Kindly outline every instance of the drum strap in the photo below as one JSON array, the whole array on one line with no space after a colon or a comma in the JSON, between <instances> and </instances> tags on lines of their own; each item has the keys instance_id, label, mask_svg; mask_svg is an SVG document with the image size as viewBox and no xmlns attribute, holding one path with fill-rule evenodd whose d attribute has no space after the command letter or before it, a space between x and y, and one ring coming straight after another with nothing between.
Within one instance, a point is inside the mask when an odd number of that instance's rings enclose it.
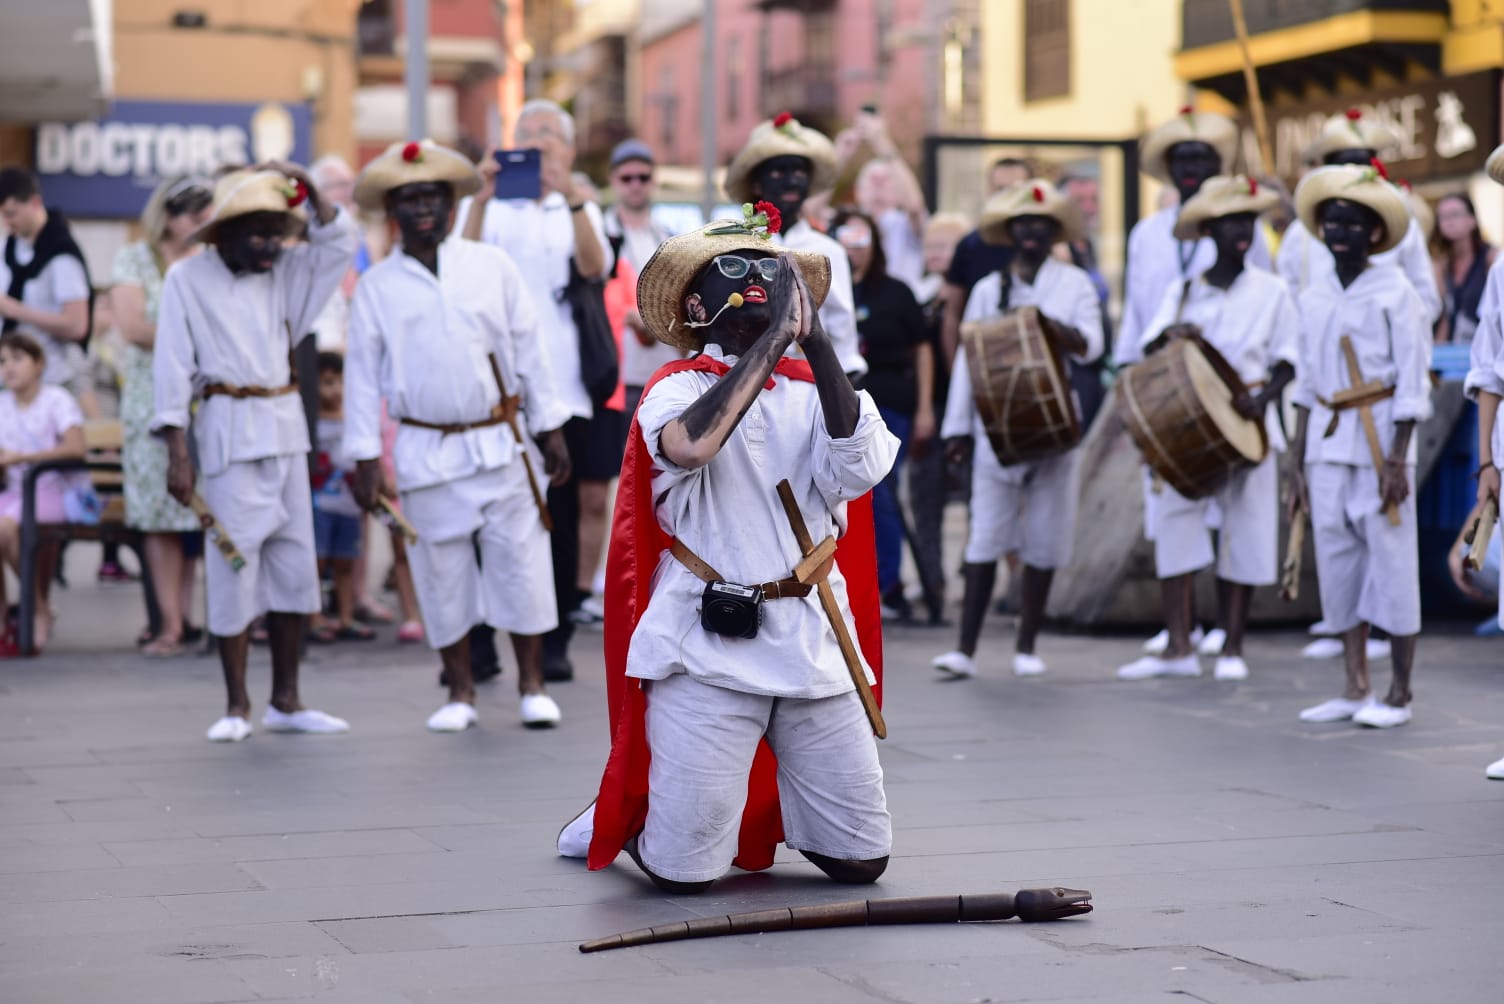
<instances>
[{"instance_id":1,"label":"drum strap","mask_svg":"<svg viewBox=\"0 0 1504 1004\"><path fill-rule=\"evenodd\" d=\"M1011 297L1013 285L1011 265L999 271L1001 282L999 305L1000 312L1006 314L1011 308Z\"/></svg>"}]
</instances>

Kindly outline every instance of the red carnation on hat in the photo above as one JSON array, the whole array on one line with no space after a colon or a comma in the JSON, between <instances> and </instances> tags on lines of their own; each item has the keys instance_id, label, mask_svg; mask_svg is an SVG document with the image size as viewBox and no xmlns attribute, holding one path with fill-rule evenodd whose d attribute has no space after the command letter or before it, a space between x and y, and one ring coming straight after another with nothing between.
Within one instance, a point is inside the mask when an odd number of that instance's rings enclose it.
<instances>
[{"instance_id":1,"label":"red carnation on hat","mask_svg":"<svg viewBox=\"0 0 1504 1004\"><path fill-rule=\"evenodd\" d=\"M1390 180L1390 176L1386 166L1377 156L1370 159L1370 164L1376 172L1378 176L1386 181Z\"/></svg>"},{"instance_id":2,"label":"red carnation on hat","mask_svg":"<svg viewBox=\"0 0 1504 1004\"><path fill-rule=\"evenodd\" d=\"M308 188L302 180L294 180L290 188L284 190L289 208L295 208L304 203L308 197Z\"/></svg>"},{"instance_id":3,"label":"red carnation on hat","mask_svg":"<svg viewBox=\"0 0 1504 1004\"><path fill-rule=\"evenodd\" d=\"M793 115L789 112L785 111L778 114L772 121L774 128L782 129L793 121Z\"/></svg>"},{"instance_id":4,"label":"red carnation on hat","mask_svg":"<svg viewBox=\"0 0 1504 1004\"><path fill-rule=\"evenodd\" d=\"M1043 203L1045 200L1045 194L1043 188L1037 184L1032 187L1032 196L1035 203Z\"/></svg>"},{"instance_id":5,"label":"red carnation on hat","mask_svg":"<svg viewBox=\"0 0 1504 1004\"><path fill-rule=\"evenodd\" d=\"M1255 178L1247 177L1248 193L1249 196L1256 196L1258 192L1258 183Z\"/></svg>"},{"instance_id":6,"label":"red carnation on hat","mask_svg":"<svg viewBox=\"0 0 1504 1004\"><path fill-rule=\"evenodd\" d=\"M402 149L401 156L404 162L411 163L419 163L422 159L422 150L421 145L417 142L408 142Z\"/></svg>"},{"instance_id":7,"label":"red carnation on hat","mask_svg":"<svg viewBox=\"0 0 1504 1004\"><path fill-rule=\"evenodd\" d=\"M1363 113L1358 107L1351 107L1346 110L1345 115L1348 120L1355 122L1361 118Z\"/></svg>"},{"instance_id":8,"label":"red carnation on hat","mask_svg":"<svg viewBox=\"0 0 1504 1004\"><path fill-rule=\"evenodd\" d=\"M1179 114L1185 116L1191 116L1194 112L1194 107L1188 104L1182 106L1179 110Z\"/></svg>"},{"instance_id":9,"label":"red carnation on hat","mask_svg":"<svg viewBox=\"0 0 1504 1004\"><path fill-rule=\"evenodd\" d=\"M754 213L766 215L767 221L767 230L769 234L777 234L781 232L782 224L781 212L773 203L765 201L758 201L754 207Z\"/></svg>"}]
</instances>

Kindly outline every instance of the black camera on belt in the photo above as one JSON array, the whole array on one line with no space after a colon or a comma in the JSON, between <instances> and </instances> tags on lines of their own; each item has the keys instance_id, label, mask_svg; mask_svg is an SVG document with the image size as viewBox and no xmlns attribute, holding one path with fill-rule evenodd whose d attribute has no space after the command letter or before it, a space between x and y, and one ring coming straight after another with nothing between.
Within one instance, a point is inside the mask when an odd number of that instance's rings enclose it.
<instances>
[{"instance_id":1,"label":"black camera on belt","mask_svg":"<svg viewBox=\"0 0 1504 1004\"><path fill-rule=\"evenodd\" d=\"M702 626L706 631L724 636L749 639L755 638L761 623L764 596L761 588L722 581L708 583L702 596L701 617Z\"/></svg>"}]
</instances>

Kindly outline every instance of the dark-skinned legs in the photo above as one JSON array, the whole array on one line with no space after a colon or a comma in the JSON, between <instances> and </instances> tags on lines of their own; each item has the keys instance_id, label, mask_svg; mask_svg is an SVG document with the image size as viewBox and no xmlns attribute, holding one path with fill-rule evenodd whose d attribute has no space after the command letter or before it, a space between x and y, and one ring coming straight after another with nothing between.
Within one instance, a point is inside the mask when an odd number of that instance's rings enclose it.
<instances>
[{"instance_id":1,"label":"dark-skinned legs","mask_svg":"<svg viewBox=\"0 0 1504 1004\"><path fill-rule=\"evenodd\" d=\"M1369 632L1369 626L1362 622L1342 634L1344 649L1344 666L1346 686L1343 696L1349 700L1361 700L1369 695L1371 689L1367 661L1366 648Z\"/></svg>"},{"instance_id":2,"label":"dark-skinned legs","mask_svg":"<svg viewBox=\"0 0 1504 1004\"><path fill-rule=\"evenodd\" d=\"M249 719L251 704L246 685L247 662L250 645L250 631L248 627L238 635L228 637L222 636L218 638L219 650L227 695L227 716Z\"/></svg>"},{"instance_id":3,"label":"dark-skinned legs","mask_svg":"<svg viewBox=\"0 0 1504 1004\"><path fill-rule=\"evenodd\" d=\"M1252 586L1223 580L1218 578L1219 603L1221 624L1227 634L1221 654L1225 656L1241 656L1253 590Z\"/></svg>"},{"instance_id":4,"label":"dark-skinned legs","mask_svg":"<svg viewBox=\"0 0 1504 1004\"><path fill-rule=\"evenodd\" d=\"M958 650L969 657L974 656L982 626L995 585L997 562L965 563L962 568L963 586L963 600L960 624Z\"/></svg>"},{"instance_id":5,"label":"dark-skinned legs","mask_svg":"<svg viewBox=\"0 0 1504 1004\"><path fill-rule=\"evenodd\" d=\"M449 687L449 702L474 704L475 690L470 659L470 639L468 633L455 642L440 649L440 656L444 671L443 680Z\"/></svg>"},{"instance_id":6,"label":"dark-skinned legs","mask_svg":"<svg viewBox=\"0 0 1504 1004\"><path fill-rule=\"evenodd\" d=\"M1385 703L1395 707L1406 707L1412 699L1410 684L1418 638L1416 634L1404 636L1391 636L1391 651L1392 677L1390 690L1385 699Z\"/></svg>"},{"instance_id":7,"label":"dark-skinned legs","mask_svg":"<svg viewBox=\"0 0 1504 1004\"><path fill-rule=\"evenodd\" d=\"M1023 568L1021 614L1016 637L1016 652L1023 654L1034 654L1037 636L1043 620L1048 597L1053 578L1054 570L1037 568L1026 564Z\"/></svg>"},{"instance_id":8,"label":"dark-skinned legs","mask_svg":"<svg viewBox=\"0 0 1504 1004\"><path fill-rule=\"evenodd\" d=\"M1168 645L1163 655L1164 659L1178 659L1195 653L1191 641L1191 633L1194 623L1194 572L1163 579L1161 583L1166 626L1168 633Z\"/></svg>"},{"instance_id":9,"label":"dark-skinned legs","mask_svg":"<svg viewBox=\"0 0 1504 1004\"><path fill-rule=\"evenodd\" d=\"M522 696L544 693L543 658L543 635L511 634L512 645L519 668L518 691Z\"/></svg>"},{"instance_id":10,"label":"dark-skinned legs","mask_svg":"<svg viewBox=\"0 0 1504 1004\"><path fill-rule=\"evenodd\" d=\"M304 614L279 612L268 612L267 627L273 674L271 706L285 713L291 713L302 709L298 686L298 675L300 652L304 631ZM241 675L244 680L245 665L242 660Z\"/></svg>"}]
</instances>

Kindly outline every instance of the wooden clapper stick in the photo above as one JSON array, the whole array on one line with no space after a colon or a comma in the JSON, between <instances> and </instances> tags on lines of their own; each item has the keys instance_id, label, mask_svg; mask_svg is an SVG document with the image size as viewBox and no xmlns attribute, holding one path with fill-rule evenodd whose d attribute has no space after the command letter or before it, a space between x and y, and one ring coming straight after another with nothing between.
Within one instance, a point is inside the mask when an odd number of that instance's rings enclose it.
<instances>
[{"instance_id":1,"label":"wooden clapper stick","mask_svg":"<svg viewBox=\"0 0 1504 1004\"><path fill-rule=\"evenodd\" d=\"M415 545L418 541L418 535L416 530L397 508L386 497L378 495L376 506L378 515L390 528L399 531L408 545Z\"/></svg>"},{"instance_id":2,"label":"wooden clapper stick","mask_svg":"<svg viewBox=\"0 0 1504 1004\"><path fill-rule=\"evenodd\" d=\"M1464 558L1464 567L1470 570L1477 571L1482 568L1491 536L1498 518L1498 505L1494 499L1489 498L1482 505L1464 535L1464 541L1470 545L1468 553Z\"/></svg>"},{"instance_id":3,"label":"wooden clapper stick","mask_svg":"<svg viewBox=\"0 0 1504 1004\"><path fill-rule=\"evenodd\" d=\"M880 740L887 737L886 725L833 591L826 577L822 577L817 586L820 602L832 629L846 665L854 683L874 733ZM808 559L822 550L813 542L789 482L786 478L778 483L777 490L803 558Z\"/></svg>"},{"instance_id":4,"label":"wooden clapper stick","mask_svg":"<svg viewBox=\"0 0 1504 1004\"><path fill-rule=\"evenodd\" d=\"M1341 404L1346 401L1370 398L1385 392L1387 388L1379 381L1365 382L1354 347L1349 336L1342 335L1339 344L1347 365L1350 387L1333 395L1332 404ZM1385 460L1370 402L1358 404L1356 408L1370 448L1376 476L1382 476ZM1398 508L1391 504L1384 510L1391 526L1399 526L1401 519Z\"/></svg>"},{"instance_id":5,"label":"wooden clapper stick","mask_svg":"<svg viewBox=\"0 0 1504 1004\"><path fill-rule=\"evenodd\" d=\"M198 518L206 533L234 572L239 573L246 564L246 560L201 495L195 492L190 501L190 509Z\"/></svg>"}]
</instances>

